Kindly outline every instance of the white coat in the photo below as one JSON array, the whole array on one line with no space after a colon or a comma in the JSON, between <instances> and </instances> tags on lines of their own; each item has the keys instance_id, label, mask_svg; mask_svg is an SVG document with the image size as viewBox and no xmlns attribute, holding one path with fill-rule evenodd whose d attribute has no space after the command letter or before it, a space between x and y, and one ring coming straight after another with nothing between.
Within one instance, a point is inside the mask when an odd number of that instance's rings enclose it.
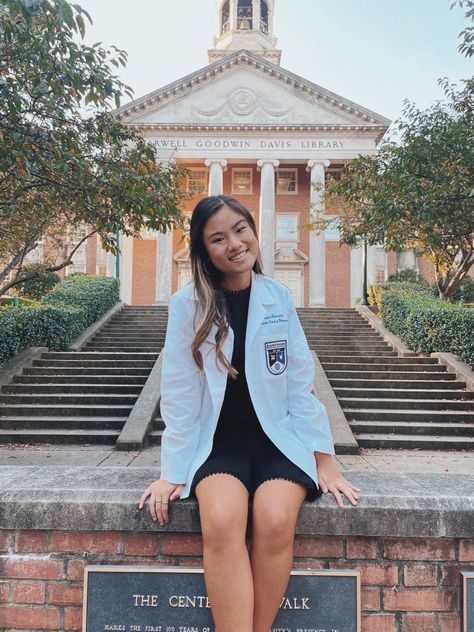
<instances>
[{"instance_id":1,"label":"white coat","mask_svg":"<svg viewBox=\"0 0 474 632\"><path fill-rule=\"evenodd\" d=\"M311 392L314 385L314 363L289 290L281 283L252 271L252 278L245 344L245 371L250 395L255 411L264 431L275 445L294 463L318 483L314 451L335 454L326 408ZM188 498L194 474L207 458L212 449L213 439L225 393L228 373L216 362L214 339L218 325L213 325L209 335L200 348L205 374L201 375L191 355L191 342L194 336L193 319L197 306L193 283L189 283L171 297L164 350L161 385L161 414L166 426L162 436L161 459L161 478L176 484L185 484L180 498ZM223 353L230 363L232 357L234 336L231 327L223 346Z\"/></svg>"}]
</instances>

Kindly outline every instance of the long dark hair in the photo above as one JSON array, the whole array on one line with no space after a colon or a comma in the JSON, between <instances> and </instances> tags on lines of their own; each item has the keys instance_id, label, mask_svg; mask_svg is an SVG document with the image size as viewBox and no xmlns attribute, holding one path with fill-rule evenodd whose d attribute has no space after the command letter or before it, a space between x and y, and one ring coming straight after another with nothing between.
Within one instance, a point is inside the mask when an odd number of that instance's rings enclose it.
<instances>
[{"instance_id":1,"label":"long dark hair","mask_svg":"<svg viewBox=\"0 0 474 632\"><path fill-rule=\"evenodd\" d=\"M254 219L251 213L235 198L225 195L205 197L197 204L192 213L190 227L190 254L192 275L199 306L196 316L195 327L196 333L191 346L193 358L202 373L203 361L199 348L209 334L212 326L215 322L218 327L215 338L216 350L216 358L226 369L232 377L237 377L237 371L227 360L222 351L222 346L228 334L228 327L226 323L226 312L225 301L222 289L222 273L214 266L207 253L203 238L204 229L209 219L223 207L227 206L245 218L257 239L258 237ZM260 251L252 269L256 274L263 274Z\"/></svg>"}]
</instances>

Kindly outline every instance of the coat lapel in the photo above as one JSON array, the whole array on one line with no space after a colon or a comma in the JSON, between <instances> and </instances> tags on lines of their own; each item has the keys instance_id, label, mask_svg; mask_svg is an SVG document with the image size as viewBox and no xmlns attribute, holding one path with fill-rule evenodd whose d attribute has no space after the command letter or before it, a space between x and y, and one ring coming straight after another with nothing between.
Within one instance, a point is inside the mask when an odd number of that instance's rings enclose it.
<instances>
[{"instance_id":1,"label":"coat lapel","mask_svg":"<svg viewBox=\"0 0 474 632\"><path fill-rule=\"evenodd\" d=\"M252 283L250 296L246 336L245 346L246 360L249 356L249 351L257 333L261 326L264 317L266 313L266 306L275 303L274 299L270 296L265 285L263 278L252 271Z\"/></svg>"}]
</instances>

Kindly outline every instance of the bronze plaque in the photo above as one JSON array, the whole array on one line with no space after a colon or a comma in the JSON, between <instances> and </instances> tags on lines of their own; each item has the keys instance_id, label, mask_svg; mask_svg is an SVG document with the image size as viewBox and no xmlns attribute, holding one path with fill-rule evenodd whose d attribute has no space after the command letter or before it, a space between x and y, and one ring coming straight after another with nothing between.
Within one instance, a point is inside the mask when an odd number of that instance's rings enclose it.
<instances>
[{"instance_id":1,"label":"bronze plaque","mask_svg":"<svg viewBox=\"0 0 474 632\"><path fill-rule=\"evenodd\" d=\"M85 567L84 587L83 632L216 632L206 591L203 568L163 567L112 565L97 565ZM270 632L360 632L360 575L358 570L298 570L292 570L287 589Z\"/></svg>"},{"instance_id":2,"label":"bronze plaque","mask_svg":"<svg viewBox=\"0 0 474 632\"><path fill-rule=\"evenodd\" d=\"M463 632L474 632L474 572L461 572L462 577L463 587L462 593L463 607Z\"/></svg>"}]
</instances>

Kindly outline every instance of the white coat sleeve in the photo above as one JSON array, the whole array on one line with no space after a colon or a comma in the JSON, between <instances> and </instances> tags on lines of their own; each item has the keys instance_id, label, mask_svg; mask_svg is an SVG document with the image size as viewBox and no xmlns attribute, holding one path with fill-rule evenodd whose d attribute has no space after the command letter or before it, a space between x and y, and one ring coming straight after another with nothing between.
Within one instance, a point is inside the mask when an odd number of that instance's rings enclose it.
<instances>
[{"instance_id":1,"label":"white coat sleeve","mask_svg":"<svg viewBox=\"0 0 474 632\"><path fill-rule=\"evenodd\" d=\"M161 447L161 478L175 484L185 484L191 462L197 448L199 436L199 428L197 420L201 405L201 392L199 370L193 359L191 351L192 332L192 315L190 309L193 303L185 297L175 294L170 299L168 321L164 348L161 383L161 414L165 424Z\"/></svg>"},{"instance_id":2,"label":"white coat sleeve","mask_svg":"<svg viewBox=\"0 0 474 632\"><path fill-rule=\"evenodd\" d=\"M303 444L309 448L312 452L317 451L335 455L335 451L326 408L313 393L315 372L313 359L301 324L298 317L290 292L288 291L287 296L288 330L288 360L287 371L288 409L293 418L295 430Z\"/></svg>"}]
</instances>

